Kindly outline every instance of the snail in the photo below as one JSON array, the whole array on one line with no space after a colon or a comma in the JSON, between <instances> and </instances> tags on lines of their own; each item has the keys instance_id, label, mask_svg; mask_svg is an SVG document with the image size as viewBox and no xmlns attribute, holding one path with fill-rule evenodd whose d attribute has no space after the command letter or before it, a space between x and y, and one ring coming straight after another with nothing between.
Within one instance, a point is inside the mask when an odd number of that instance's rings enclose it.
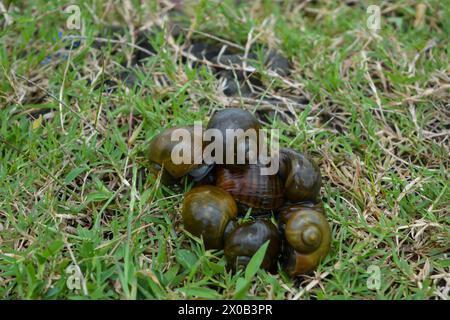
<instances>
[{"instance_id":1,"label":"snail","mask_svg":"<svg viewBox=\"0 0 450 320\"><path fill-rule=\"evenodd\" d=\"M262 268L270 271L274 270L281 253L283 269L292 277L312 271L325 257L329 251L331 240L331 232L323 206L319 199L321 184L321 175L319 167L308 157L292 149L281 149L277 161L266 164L260 157L252 163L250 156L258 151L260 126L258 120L250 113L242 109L230 108L216 112L211 118L207 128L214 129L224 137L223 145L225 153L224 158L217 158L212 162L197 161L196 154L204 155L207 146L203 142L195 146L194 142L203 140L193 126L167 129L151 140L148 155L153 170L162 171L162 180L171 182L180 180L184 176L188 176L195 181L194 188L185 194L182 206L181 214L185 229L193 235L202 238L206 249L223 249L227 260L234 269L247 265L255 253L268 239L269 245L262 263ZM249 208L258 219L239 224L236 216L246 214ZM190 138L172 141L172 135L176 129L185 129ZM180 150L191 150L190 155L183 157L182 163L177 163L172 156ZM227 155L231 148L227 148L227 131L240 129L231 141L233 152ZM278 229L271 221L260 217L273 211L279 219ZM278 172L270 174L266 169L273 163L279 164ZM249 135L245 132L253 128L255 135ZM238 152L244 150L245 158ZM235 162L243 158L245 163ZM250 148L256 145L256 150Z\"/></svg>"},{"instance_id":2,"label":"snail","mask_svg":"<svg viewBox=\"0 0 450 320\"><path fill-rule=\"evenodd\" d=\"M195 236L203 238L206 249L222 249L225 231L228 224L237 216L237 207L235 202L229 193L215 186L207 185L203 185L192 189L185 194L182 206L182 217L185 229Z\"/></svg>"},{"instance_id":3,"label":"snail","mask_svg":"<svg viewBox=\"0 0 450 320\"><path fill-rule=\"evenodd\" d=\"M253 208L252 213L256 215L264 214L273 209L280 207L284 203L283 187L282 182L276 174L272 175L261 175L260 170L262 164L251 164L242 166L231 166L217 165L215 171L216 181L216 185L230 193L236 201L238 205L239 213L245 214L248 208Z\"/></svg>"},{"instance_id":4,"label":"snail","mask_svg":"<svg viewBox=\"0 0 450 320\"><path fill-rule=\"evenodd\" d=\"M331 231L325 215L320 209L320 207L315 207L308 204L301 204L286 207L282 210L279 217L281 228L284 232L286 241L283 247L284 263L284 268L290 276L294 276L312 271L328 253L331 241Z\"/></svg>"},{"instance_id":5,"label":"snail","mask_svg":"<svg viewBox=\"0 0 450 320\"><path fill-rule=\"evenodd\" d=\"M216 111L209 121L207 126L207 130L215 129L216 132L221 135L223 142L222 146L223 154L223 158L221 162L231 165L250 163L250 156L257 156L258 151L259 133L260 127L259 122L252 114L245 110L237 108L228 108ZM242 158L238 157L243 154ZM239 154L238 150L242 151Z\"/></svg>"},{"instance_id":6,"label":"snail","mask_svg":"<svg viewBox=\"0 0 450 320\"><path fill-rule=\"evenodd\" d=\"M309 208L319 212L326 216L322 201L314 202L310 201L307 201L303 202L299 202L295 204L287 204L283 206L279 209L280 215L279 214L280 226L284 227L288 219L300 209L307 209Z\"/></svg>"},{"instance_id":7,"label":"snail","mask_svg":"<svg viewBox=\"0 0 450 320\"><path fill-rule=\"evenodd\" d=\"M280 240L279 233L274 224L267 220L261 220L263 219L243 223L237 227L226 237L224 251L227 260L232 267L236 269L247 265L252 257L261 246L268 240L270 240L261 267L267 270L273 270L276 266L277 260L280 250Z\"/></svg>"},{"instance_id":8,"label":"snail","mask_svg":"<svg viewBox=\"0 0 450 320\"><path fill-rule=\"evenodd\" d=\"M317 164L304 155L294 150L286 148L280 149L280 157L279 176L284 183L285 195L287 201L294 203L305 201L311 201L315 202L317 200L321 186L321 177L320 170Z\"/></svg>"},{"instance_id":9,"label":"snail","mask_svg":"<svg viewBox=\"0 0 450 320\"><path fill-rule=\"evenodd\" d=\"M201 162L199 163L195 161L194 156L197 154L202 155L203 146L202 143L198 144L193 143L196 141L202 141L201 132L197 133L194 129L194 126L189 126L185 127L175 127L167 129L156 136L150 142L147 153L151 165L150 169L158 174L162 167L164 168L161 179L164 184L174 184L180 177L190 174L196 181L200 180L207 175L212 168L212 165L207 165ZM183 148L190 150L190 154L184 162L180 163L174 163L172 159L172 152L176 145L179 151ZM190 139L176 140L172 141L172 135L177 129L186 130L185 133L189 135ZM176 155L182 156L184 155L176 153Z\"/></svg>"}]
</instances>

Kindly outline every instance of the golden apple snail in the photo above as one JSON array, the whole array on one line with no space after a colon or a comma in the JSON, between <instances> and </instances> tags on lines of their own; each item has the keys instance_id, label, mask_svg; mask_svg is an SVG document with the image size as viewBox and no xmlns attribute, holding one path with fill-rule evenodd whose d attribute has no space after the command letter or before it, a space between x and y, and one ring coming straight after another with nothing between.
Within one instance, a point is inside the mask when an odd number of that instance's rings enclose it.
<instances>
[{"instance_id":1,"label":"golden apple snail","mask_svg":"<svg viewBox=\"0 0 450 320\"><path fill-rule=\"evenodd\" d=\"M279 175L284 183L285 193L286 200L295 203L305 201L316 201L319 195L321 184L321 176L319 167L314 162L304 155L292 149L285 148L280 150L280 158Z\"/></svg>"},{"instance_id":2,"label":"golden apple snail","mask_svg":"<svg viewBox=\"0 0 450 320\"><path fill-rule=\"evenodd\" d=\"M214 130L221 134L223 142L222 146L223 154L221 161L222 164L227 164L231 167L250 163L250 152L253 152L253 156L257 156L258 149L260 125L258 120L249 112L245 110L237 108L227 108L215 112L209 121L207 126L207 130ZM238 156L238 150L240 150L243 157L241 160ZM233 136L229 135L233 132ZM244 163L237 163L240 161Z\"/></svg>"},{"instance_id":3,"label":"golden apple snail","mask_svg":"<svg viewBox=\"0 0 450 320\"><path fill-rule=\"evenodd\" d=\"M325 257L330 249L331 237L331 230L325 215L322 211L310 206L300 205L291 206L284 208L279 217L282 231L284 229L285 243L283 247L284 265L285 270L290 276L294 276L306 273L312 271Z\"/></svg>"},{"instance_id":4,"label":"golden apple snail","mask_svg":"<svg viewBox=\"0 0 450 320\"><path fill-rule=\"evenodd\" d=\"M178 127L168 128L154 137L150 142L147 153L147 157L150 163L150 170L157 174L163 169L161 180L163 184L170 185L176 183L178 179L188 174L192 177L194 181L199 181L206 177L213 167L213 165L209 165L202 163L196 163L195 154L201 155L203 150L202 135L194 130L194 126L187 126L185 127ZM177 144L179 150L183 149L190 150L190 156L187 162L179 163L175 163L172 158L172 153ZM179 129L184 130L189 135L190 139L178 140L172 140L172 134ZM201 143L196 144L197 140Z\"/></svg>"},{"instance_id":5,"label":"golden apple snail","mask_svg":"<svg viewBox=\"0 0 450 320\"><path fill-rule=\"evenodd\" d=\"M278 230L273 223L267 220L260 219L254 221L246 222L236 227L226 238L225 243L224 252L228 262L234 269L246 266L252 257L256 252L265 242L269 240L269 244L260 268L268 270L273 270L276 266L280 249L280 243L281 243Z\"/></svg>"},{"instance_id":6,"label":"golden apple snail","mask_svg":"<svg viewBox=\"0 0 450 320\"><path fill-rule=\"evenodd\" d=\"M182 216L185 229L197 237L202 237L205 245L205 249L223 249L224 234L228 223L236 217L237 213L237 207L233 198L225 191L215 186L203 185L192 189L185 194L182 209Z\"/></svg>"},{"instance_id":7,"label":"golden apple snail","mask_svg":"<svg viewBox=\"0 0 450 320\"><path fill-rule=\"evenodd\" d=\"M249 140L245 142L246 164L194 164L194 152L203 152L205 144L194 146L195 132L192 126L184 127L191 135L192 139L181 143L190 143L192 160L190 163L175 164L170 155L179 141L172 141L171 135L176 128L167 129L155 137L150 143L148 155L153 170L164 168L162 178L166 180L176 180L189 174L197 182L196 186L185 194L181 211L183 223L186 230L195 236L202 238L206 249L222 249L229 264L235 269L247 265L254 253L269 239L269 245L261 267L267 270L274 270L280 257L284 270L292 277L310 272L324 259L330 249L331 231L322 204L319 199L321 184L321 173L316 163L301 153L287 148L280 150L279 171L271 175L261 175L263 165L259 162L252 164L248 163ZM226 143L226 129L260 130L260 125L254 116L247 111L235 108L230 108L215 112L208 124L208 129L216 129L223 134ZM240 223L237 219L238 213L244 215L250 207L256 220ZM278 228L269 220L260 218L260 214L274 214L278 219ZM236 152L236 140L232 140L233 148ZM236 153L231 157L236 161Z\"/></svg>"}]
</instances>

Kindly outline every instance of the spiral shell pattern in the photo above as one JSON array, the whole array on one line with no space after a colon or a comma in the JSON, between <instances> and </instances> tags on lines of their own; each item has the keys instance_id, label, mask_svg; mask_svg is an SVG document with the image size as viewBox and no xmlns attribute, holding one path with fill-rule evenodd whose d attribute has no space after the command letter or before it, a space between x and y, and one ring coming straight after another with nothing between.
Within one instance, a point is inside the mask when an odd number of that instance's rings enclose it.
<instances>
[{"instance_id":1,"label":"spiral shell pattern","mask_svg":"<svg viewBox=\"0 0 450 320\"><path fill-rule=\"evenodd\" d=\"M327 254L329 250L331 241L331 231L325 215L321 212L310 207L304 206L295 206L285 209L280 218L281 222L285 222L284 230L286 241L284 252L286 257L285 262L285 270L292 276L306 273L314 269Z\"/></svg>"}]
</instances>

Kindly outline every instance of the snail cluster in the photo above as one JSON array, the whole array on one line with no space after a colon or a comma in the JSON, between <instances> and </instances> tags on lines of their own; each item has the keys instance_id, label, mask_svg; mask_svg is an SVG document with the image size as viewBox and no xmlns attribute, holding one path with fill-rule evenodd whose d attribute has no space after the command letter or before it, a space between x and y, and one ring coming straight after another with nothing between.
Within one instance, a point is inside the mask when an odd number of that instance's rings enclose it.
<instances>
[{"instance_id":1,"label":"snail cluster","mask_svg":"<svg viewBox=\"0 0 450 320\"><path fill-rule=\"evenodd\" d=\"M174 145L181 142L171 140L171 134L175 128L170 128L159 134L151 140L148 151L150 170L160 175L163 184L174 184L183 177L189 177L194 183L194 187L184 195L181 212L184 228L193 235L203 239L205 248L223 250L228 263L233 270L246 266L254 254L264 243L269 242L261 267L271 272L276 271L278 261L287 274L293 277L313 271L330 250L331 232L319 195L321 186L321 176L319 168L313 161L303 154L292 149L286 148L279 149L278 170L275 174L260 175L260 168L266 165L261 163L230 164L212 163L187 163L175 164L171 157ZM261 129L258 121L250 112L237 108L226 108L214 113L207 125L207 129L216 129L224 134L227 129ZM183 128L192 133L192 140L181 143L188 143L190 148L205 148L204 143L197 147L193 142L196 133L192 126ZM241 218L249 214L252 219L242 222ZM271 221L278 220L278 227Z\"/></svg>"}]
</instances>

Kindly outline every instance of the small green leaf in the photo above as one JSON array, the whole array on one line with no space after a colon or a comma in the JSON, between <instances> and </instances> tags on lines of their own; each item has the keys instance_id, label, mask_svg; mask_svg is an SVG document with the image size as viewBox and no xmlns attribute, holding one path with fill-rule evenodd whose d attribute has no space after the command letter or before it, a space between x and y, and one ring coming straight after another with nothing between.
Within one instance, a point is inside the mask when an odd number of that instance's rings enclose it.
<instances>
[{"instance_id":1,"label":"small green leaf","mask_svg":"<svg viewBox=\"0 0 450 320\"><path fill-rule=\"evenodd\" d=\"M179 290L189 296L193 296L201 298L210 299L216 299L220 298L220 295L214 290L208 288L198 287L192 287L188 288L184 288Z\"/></svg>"},{"instance_id":2,"label":"small green leaf","mask_svg":"<svg viewBox=\"0 0 450 320\"><path fill-rule=\"evenodd\" d=\"M68 184L74 180L78 175L87 170L88 170L88 167L86 167L82 166L84 167L79 167L75 168L68 173L64 180L65 184Z\"/></svg>"},{"instance_id":3,"label":"small green leaf","mask_svg":"<svg viewBox=\"0 0 450 320\"><path fill-rule=\"evenodd\" d=\"M87 195L86 200L87 203L101 201L107 200L114 194L110 192L98 191L100 192L93 192Z\"/></svg>"},{"instance_id":4,"label":"small green leaf","mask_svg":"<svg viewBox=\"0 0 450 320\"><path fill-rule=\"evenodd\" d=\"M264 258L269 242L269 240L262 245L252 257L245 270L244 278L238 278L236 285L236 292L233 299L241 299L245 298L245 294L250 286L251 282L258 271Z\"/></svg>"},{"instance_id":5,"label":"small green leaf","mask_svg":"<svg viewBox=\"0 0 450 320\"><path fill-rule=\"evenodd\" d=\"M244 276L246 280L251 280L260 268L262 262L264 258L270 240L268 240L261 246L253 256L249 262L246 268Z\"/></svg>"},{"instance_id":6,"label":"small green leaf","mask_svg":"<svg viewBox=\"0 0 450 320\"><path fill-rule=\"evenodd\" d=\"M181 249L176 252L176 258L177 262L181 264L184 268L188 269L192 268L198 259L191 251L185 249Z\"/></svg>"},{"instance_id":7,"label":"small green leaf","mask_svg":"<svg viewBox=\"0 0 450 320\"><path fill-rule=\"evenodd\" d=\"M54 254L60 251L64 246L64 242L61 240L55 240L48 246L48 250L49 250L51 254Z\"/></svg>"},{"instance_id":8,"label":"small green leaf","mask_svg":"<svg viewBox=\"0 0 450 320\"><path fill-rule=\"evenodd\" d=\"M444 268L446 268L450 267L450 259L445 259L443 260L439 262L438 263Z\"/></svg>"},{"instance_id":9,"label":"small green leaf","mask_svg":"<svg viewBox=\"0 0 450 320\"><path fill-rule=\"evenodd\" d=\"M236 292L239 292L244 290L248 283L243 277L239 277L237 280L236 285Z\"/></svg>"}]
</instances>

